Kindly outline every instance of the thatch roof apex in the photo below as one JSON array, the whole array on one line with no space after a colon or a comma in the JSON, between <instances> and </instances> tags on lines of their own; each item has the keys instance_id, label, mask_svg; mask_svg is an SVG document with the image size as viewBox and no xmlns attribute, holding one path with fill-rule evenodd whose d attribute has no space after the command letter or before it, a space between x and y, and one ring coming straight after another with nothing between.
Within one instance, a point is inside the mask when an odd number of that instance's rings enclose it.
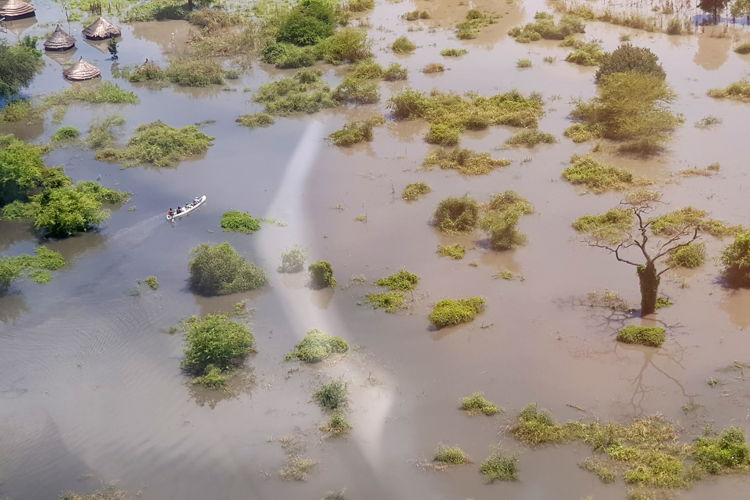
<instances>
[{"instance_id":1,"label":"thatch roof apex","mask_svg":"<svg viewBox=\"0 0 750 500\"><path fill-rule=\"evenodd\" d=\"M121 36L121 29L100 16L96 21L84 29L82 31L85 37L92 39L103 39Z\"/></svg>"},{"instance_id":2,"label":"thatch roof apex","mask_svg":"<svg viewBox=\"0 0 750 500\"><path fill-rule=\"evenodd\" d=\"M33 7L22 0L7 0L0 2L0 16L7 20L18 19L28 17L35 16L35 9Z\"/></svg>"},{"instance_id":3,"label":"thatch roof apex","mask_svg":"<svg viewBox=\"0 0 750 500\"><path fill-rule=\"evenodd\" d=\"M47 50L66 50L75 46L75 39L61 28L59 23L54 31L47 39L44 43L44 48Z\"/></svg>"},{"instance_id":4,"label":"thatch roof apex","mask_svg":"<svg viewBox=\"0 0 750 500\"><path fill-rule=\"evenodd\" d=\"M63 75L70 80L88 80L100 76L101 72L97 67L86 61L82 58L69 68L63 71Z\"/></svg>"}]
</instances>

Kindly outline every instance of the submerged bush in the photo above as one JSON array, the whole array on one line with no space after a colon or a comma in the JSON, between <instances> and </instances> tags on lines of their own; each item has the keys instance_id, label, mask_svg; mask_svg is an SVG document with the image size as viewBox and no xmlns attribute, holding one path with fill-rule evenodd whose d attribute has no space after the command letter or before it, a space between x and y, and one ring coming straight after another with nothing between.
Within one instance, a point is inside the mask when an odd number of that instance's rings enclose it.
<instances>
[{"instance_id":1,"label":"submerged bush","mask_svg":"<svg viewBox=\"0 0 750 500\"><path fill-rule=\"evenodd\" d=\"M388 313L394 313L403 308L404 308L404 294L401 292L386 292L382 293L374 293L365 295L367 303L375 309L383 309Z\"/></svg>"},{"instance_id":2,"label":"submerged bush","mask_svg":"<svg viewBox=\"0 0 750 500\"><path fill-rule=\"evenodd\" d=\"M526 129L517 133L505 141L505 145L512 146L521 146L532 147L541 144L552 144L557 142L557 141L554 135L542 132L537 129Z\"/></svg>"},{"instance_id":3,"label":"submerged bush","mask_svg":"<svg viewBox=\"0 0 750 500\"><path fill-rule=\"evenodd\" d=\"M445 69L444 65L437 63L431 63L422 68L422 72L427 74L432 73L444 72L446 70Z\"/></svg>"},{"instance_id":4,"label":"submerged bush","mask_svg":"<svg viewBox=\"0 0 750 500\"><path fill-rule=\"evenodd\" d=\"M217 389L225 387L228 383L229 377L223 374L221 369L213 365L208 365L205 369L204 375L193 377L192 383L196 385L201 385L210 389Z\"/></svg>"},{"instance_id":5,"label":"submerged bush","mask_svg":"<svg viewBox=\"0 0 750 500\"><path fill-rule=\"evenodd\" d=\"M487 416L492 416L499 413L502 413L503 410L498 407L493 403L487 400L481 392L475 392L470 396L462 399L460 407L470 415L474 415L481 413Z\"/></svg>"},{"instance_id":6,"label":"submerged bush","mask_svg":"<svg viewBox=\"0 0 750 500\"><path fill-rule=\"evenodd\" d=\"M406 68L401 65L397 63L393 63L384 70L383 79L387 81L393 81L406 80L408 73Z\"/></svg>"},{"instance_id":7,"label":"submerged bush","mask_svg":"<svg viewBox=\"0 0 750 500\"><path fill-rule=\"evenodd\" d=\"M200 318L195 318L188 320L187 325L185 355L182 366L185 370L195 375L206 375L213 369L225 370L241 363L248 354L254 351L253 346L254 338L251 332L244 326L229 319L226 315L218 314L211 314Z\"/></svg>"},{"instance_id":8,"label":"submerged bush","mask_svg":"<svg viewBox=\"0 0 750 500\"><path fill-rule=\"evenodd\" d=\"M662 80L666 79L666 74L658 61L658 57L648 48L635 47L628 43L621 45L610 54L603 58L600 67L595 76L597 84L605 77L614 73L621 73L634 72L653 76Z\"/></svg>"},{"instance_id":9,"label":"submerged bush","mask_svg":"<svg viewBox=\"0 0 750 500\"><path fill-rule=\"evenodd\" d=\"M557 40L562 40L571 35L585 32L585 22L579 17L574 15L566 14L562 17L559 23L555 24L553 16L547 13L537 12L534 17L536 21L521 27L516 27L509 31L509 35L514 38L517 42L526 43L542 39Z\"/></svg>"},{"instance_id":10,"label":"submerged bush","mask_svg":"<svg viewBox=\"0 0 750 500\"><path fill-rule=\"evenodd\" d=\"M139 3L131 8L127 10L123 22L128 23L167 20L184 20L188 13L185 3L180 0L150 0L148 1Z\"/></svg>"},{"instance_id":11,"label":"submerged bush","mask_svg":"<svg viewBox=\"0 0 750 500\"><path fill-rule=\"evenodd\" d=\"M321 77L321 72L316 70L301 70L291 77L261 85L253 98L254 101L265 105L265 111L270 114L277 115L283 115L298 112L315 113L325 108L334 107L338 104L333 98L330 88Z\"/></svg>"},{"instance_id":12,"label":"submerged bush","mask_svg":"<svg viewBox=\"0 0 750 500\"><path fill-rule=\"evenodd\" d=\"M739 54L750 54L750 42L745 42L735 47L734 51Z\"/></svg>"},{"instance_id":13,"label":"submerged bush","mask_svg":"<svg viewBox=\"0 0 750 500\"><path fill-rule=\"evenodd\" d=\"M465 175L483 175L492 172L495 168L510 165L510 161L506 159L494 159L487 153L480 153L467 149L438 149L426 157L423 161L423 166L427 167L438 166L442 169L454 169Z\"/></svg>"},{"instance_id":14,"label":"submerged bush","mask_svg":"<svg viewBox=\"0 0 750 500\"><path fill-rule=\"evenodd\" d=\"M318 261L308 266L308 271L310 272L312 289L320 289L330 287L332 288L336 286L336 281L333 275L332 265L326 261Z\"/></svg>"},{"instance_id":15,"label":"submerged bush","mask_svg":"<svg viewBox=\"0 0 750 500\"><path fill-rule=\"evenodd\" d=\"M220 225L224 231L235 232L241 232L247 234L254 233L260 229L260 222L247 213L238 211L230 211L223 214Z\"/></svg>"},{"instance_id":16,"label":"submerged bush","mask_svg":"<svg viewBox=\"0 0 750 500\"><path fill-rule=\"evenodd\" d=\"M286 43L277 43L273 42L266 45L262 51L261 56L264 62L275 65L276 67L284 69L312 66L315 62L317 55L314 48L308 47L300 47Z\"/></svg>"},{"instance_id":17,"label":"submerged bush","mask_svg":"<svg viewBox=\"0 0 750 500\"><path fill-rule=\"evenodd\" d=\"M353 78L369 80L382 78L385 71L382 66L372 59L367 59L354 64L351 68L348 76Z\"/></svg>"},{"instance_id":18,"label":"submerged bush","mask_svg":"<svg viewBox=\"0 0 750 500\"><path fill-rule=\"evenodd\" d=\"M35 282L40 284L49 282L52 278L50 271L58 270L66 265L66 261L60 253L49 249L43 246L40 246L35 249L35 255L21 254L23 255L0 257L0 294L5 293L13 281L21 278L25 275Z\"/></svg>"},{"instance_id":19,"label":"submerged bush","mask_svg":"<svg viewBox=\"0 0 750 500\"><path fill-rule=\"evenodd\" d=\"M341 380L336 380L325 384L324 384L315 392L313 396L317 403L325 410L331 411L338 410L347 405L348 399L348 393L347 384Z\"/></svg>"},{"instance_id":20,"label":"submerged bush","mask_svg":"<svg viewBox=\"0 0 750 500\"><path fill-rule=\"evenodd\" d=\"M387 277L376 280L374 285L384 287L391 291L412 291L418 284L420 279L417 275L406 270L403 269Z\"/></svg>"},{"instance_id":21,"label":"submerged bush","mask_svg":"<svg viewBox=\"0 0 750 500\"><path fill-rule=\"evenodd\" d=\"M190 87L204 87L215 84L220 85L224 83L224 71L220 64L208 58L178 58L171 61L165 72L167 78L178 85Z\"/></svg>"},{"instance_id":22,"label":"submerged bush","mask_svg":"<svg viewBox=\"0 0 750 500\"><path fill-rule=\"evenodd\" d=\"M463 259L465 255L466 249L463 245L459 244L454 244L452 245L442 246L438 245L438 254L441 256L449 257L455 260L459 260Z\"/></svg>"},{"instance_id":23,"label":"submerged bush","mask_svg":"<svg viewBox=\"0 0 750 500\"><path fill-rule=\"evenodd\" d=\"M485 213L480 222L480 227L489 233L490 245L494 250L508 250L525 244L527 237L516 228L521 216L533 213L533 206L525 199L512 190L508 190L503 193L493 196L485 209Z\"/></svg>"},{"instance_id":24,"label":"submerged bush","mask_svg":"<svg viewBox=\"0 0 750 500\"><path fill-rule=\"evenodd\" d=\"M48 106L63 106L71 104L75 102L98 103L123 104L137 104L140 100L134 93L124 90L115 84L108 82L102 82L89 85L75 85L63 91L49 95L44 98L44 104Z\"/></svg>"},{"instance_id":25,"label":"submerged bush","mask_svg":"<svg viewBox=\"0 0 750 500\"><path fill-rule=\"evenodd\" d=\"M411 183L406 186L402 194L402 199L406 201L414 201L418 199L422 196L427 194L431 192L431 189L429 185L423 182L417 182L415 183Z\"/></svg>"},{"instance_id":26,"label":"submerged bush","mask_svg":"<svg viewBox=\"0 0 750 500\"><path fill-rule=\"evenodd\" d=\"M273 125L275 122L274 117L266 113L256 113L254 114L248 114L242 115L235 120L239 124L246 127L252 128L263 127L267 127Z\"/></svg>"},{"instance_id":27,"label":"submerged bush","mask_svg":"<svg viewBox=\"0 0 750 500\"><path fill-rule=\"evenodd\" d=\"M223 243L213 247L205 243L197 246L192 250L192 258L189 264L190 274L190 286L195 292L206 296L223 295L253 290L263 286L266 282L265 272L239 255L229 243Z\"/></svg>"},{"instance_id":28,"label":"submerged bush","mask_svg":"<svg viewBox=\"0 0 750 500\"><path fill-rule=\"evenodd\" d=\"M53 134L51 138L52 142L61 142L70 141L76 139L80 136L80 132L77 128L70 126L65 126L60 128Z\"/></svg>"},{"instance_id":29,"label":"submerged bush","mask_svg":"<svg viewBox=\"0 0 750 500\"><path fill-rule=\"evenodd\" d=\"M333 94L333 98L340 102L346 102L362 104L369 104L379 102L380 96L378 89L378 83L375 81L367 80L349 76L344 79L336 88Z\"/></svg>"},{"instance_id":30,"label":"submerged bush","mask_svg":"<svg viewBox=\"0 0 750 500\"><path fill-rule=\"evenodd\" d=\"M516 67L521 69L528 68L532 67L532 61L529 59L520 59L516 61Z\"/></svg>"},{"instance_id":31,"label":"submerged bush","mask_svg":"<svg viewBox=\"0 0 750 500\"><path fill-rule=\"evenodd\" d=\"M571 160L572 165L564 170L562 175L564 179L573 184L582 184L595 193L601 193L611 190L621 190L626 189L633 184L635 179L631 173L624 169L601 163L590 156L581 156L575 155Z\"/></svg>"},{"instance_id":32,"label":"submerged bush","mask_svg":"<svg viewBox=\"0 0 750 500\"><path fill-rule=\"evenodd\" d=\"M731 84L727 87L722 89L710 89L708 92L708 96L716 98L726 98L743 101L750 99L750 80L744 79Z\"/></svg>"},{"instance_id":33,"label":"submerged bush","mask_svg":"<svg viewBox=\"0 0 750 500\"><path fill-rule=\"evenodd\" d=\"M621 329L618 333L617 340L624 343L633 344L639 344L649 346L658 347L662 345L665 339L665 332L664 328L658 327L641 327L633 325L629 325Z\"/></svg>"},{"instance_id":34,"label":"submerged bush","mask_svg":"<svg viewBox=\"0 0 750 500\"><path fill-rule=\"evenodd\" d=\"M406 13L402 16L405 20L410 21L414 21L420 19L430 19L430 14L426 11L415 10Z\"/></svg>"},{"instance_id":35,"label":"submerged bush","mask_svg":"<svg viewBox=\"0 0 750 500\"><path fill-rule=\"evenodd\" d=\"M480 471L485 477L489 483L499 480L505 481L518 479L518 458L515 456L505 456L498 451L495 451L481 464Z\"/></svg>"},{"instance_id":36,"label":"submerged bush","mask_svg":"<svg viewBox=\"0 0 750 500\"><path fill-rule=\"evenodd\" d=\"M133 83L149 81L160 81L167 78L166 72L155 63L151 61L147 61L136 69L127 73L127 77L130 82Z\"/></svg>"},{"instance_id":37,"label":"submerged bush","mask_svg":"<svg viewBox=\"0 0 750 500\"><path fill-rule=\"evenodd\" d=\"M468 11L464 21L456 25L456 36L460 39L473 39L477 37L481 29L498 21L496 16L474 9Z\"/></svg>"},{"instance_id":38,"label":"submerged bush","mask_svg":"<svg viewBox=\"0 0 750 500\"><path fill-rule=\"evenodd\" d=\"M352 427L348 422L342 412L334 412L331 416L326 426L320 429L326 432L332 436L341 436L349 433Z\"/></svg>"},{"instance_id":39,"label":"submerged bush","mask_svg":"<svg viewBox=\"0 0 750 500\"><path fill-rule=\"evenodd\" d=\"M443 445L439 445L433 457L433 461L446 464L457 465L470 463L469 457L466 454L460 447L451 447Z\"/></svg>"},{"instance_id":40,"label":"submerged bush","mask_svg":"<svg viewBox=\"0 0 750 500\"><path fill-rule=\"evenodd\" d=\"M750 464L750 450L745 440L745 435L742 429L735 427L728 427L717 437L702 437L698 439L695 445L694 457L699 466L711 474L717 474L734 469L747 469Z\"/></svg>"},{"instance_id":41,"label":"submerged bush","mask_svg":"<svg viewBox=\"0 0 750 500\"><path fill-rule=\"evenodd\" d=\"M298 245L287 250L282 253L282 262L278 269L279 272L284 273L292 273L301 272L304 268L304 263L306 259L306 255L304 249Z\"/></svg>"},{"instance_id":42,"label":"submerged bush","mask_svg":"<svg viewBox=\"0 0 750 500\"><path fill-rule=\"evenodd\" d=\"M349 350L348 342L339 337L333 336L316 329L312 329L307 332L305 337L295 346L292 352L286 355L285 360L297 359L304 362L313 363L321 361L336 353L343 353Z\"/></svg>"},{"instance_id":43,"label":"submerged bush","mask_svg":"<svg viewBox=\"0 0 750 500\"><path fill-rule=\"evenodd\" d=\"M461 130L456 127L439 123L429 125L429 130L425 137L425 141L432 144L447 146L453 146L459 143Z\"/></svg>"},{"instance_id":44,"label":"submerged bush","mask_svg":"<svg viewBox=\"0 0 750 500\"><path fill-rule=\"evenodd\" d=\"M97 150L113 146L115 142L115 128L122 127L125 123L125 119L120 115L115 114L107 117L98 117L93 120L89 128L86 140L86 145L93 150Z\"/></svg>"},{"instance_id":45,"label":"submerged bush","mask_svg":"<svg viewBox=\"0 0 750 500\"><path fill-rule=\"evenodd\" d=\"M731 286L750 286L750 232L736 236L734 241L723 251L721 261L724 267L723 274Z\"/></svg>"},{"instance_id":46,"label":"submerged bush","mask_svg":"<svg viewBox=\"0 0 750 500\"><path fill-rule=\"evenodd\" d=\"M484 309L485 300L480 297L470 297L472 298L453 300L455 299L444 299L438 302L429 316L430 321L438 328L452 326L472 321L477 314L481 313Z\"/></svg>"},{"instance_id":47,"label":"submerged bush","mask_svg":"<svg viewBox=\"0 0 750 500\"><path fill-rule=\"evenodd\" d=\"M469 52L465 49L454 48L450 48L448 49L444 49L440 51L440 54L445 57L459 57Z\"/></svg>"},{"instance_id":48,"label":"submerged bush","mask_svg":"<svg viewBox=\"0 0 750 500\"><path fill-rule=\"evenodd\" d=\"M585 66L599 66L608 55L597 41L593 41L591 42L578 44L573 51L568 54L565 60L572 63Z\"/></svg>"},{"instance_id":49,"label":"submerged bush","mask_svg":"<svg viewBox=\"0 0 750 500\"><path fill-rule=\"evenodd\" d=\"M144 279L143 283L147 285L150 289L155 291L158 290L159 286L158 280L156 276L152 275Z\"/></svg>"},{"instance_id":50,"label":"submerged bush","mask_svg":"<svg viewBox=\"0 0 750 500\"><path fill-rule=\"evenodd\" d=\"M391 48L394 53L401 54L410 54L416 49L416 45L407 38L405 36L401 36L392 43Z\"/></svg>"},{"instance_id":51,"label":"submerged bush","mask_svg":"<svg viewBox=\"0 0 750 500\"><path fill-rule=\"evenodd\" d=\"M316 48L318 56L326 62L333 64L353 63L367 59L372 57L372 53L366 32L360 29L350 27L341 29L331 36L321 41Z\"/></svg>"},{"instance_id":52,"label":"submerged bush","mask_svg":"<svg viewBox=\"0 0 750 500\"><path fill-rule=\"evenodd\" d=\"M178 129L159 121L138 126L125 149L105 149L98 152L95 158L106 161L122 162L132 165L147 163L160 167L170 167L194 155L205 153L212 144L214 138L199 131L197 126L188 126Z\"/></svg>"},{"instance_id":53,"label":"submerged bush","mask_svg":"<svg viewBox=\"0 0 750 500\"><path fill-rule=\"evenodd\" d=\"M683 247L678 248L671 253L669 259L669 264L676 267L691 268L695 268L701 266L705 260L705 243L701 242L696 243L692 243Z\"/></svg>"},{"instance_id":54,"label":"submerged bush","mask_svg":"<svg viewBox=\"0 0 750 500\"><path fill-rule=\"evenodd\" d=\"M461 198L446 198L440 202L434 214L435 225L443 232L462 232L471 231L477 225L479 214L479 208L477 202L472 198L466 196Z\"/></svg>"}]
</instances>

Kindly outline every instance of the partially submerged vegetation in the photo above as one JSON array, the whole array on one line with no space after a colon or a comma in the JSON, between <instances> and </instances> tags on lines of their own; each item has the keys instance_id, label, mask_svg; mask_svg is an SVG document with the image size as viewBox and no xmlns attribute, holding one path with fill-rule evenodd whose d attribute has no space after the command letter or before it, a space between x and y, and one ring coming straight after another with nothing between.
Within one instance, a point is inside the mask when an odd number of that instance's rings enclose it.
<instances>
[{"instance_id":1,"label":"partially submerged vegetation","mask_svg":"<svg viewBox=\"0 0 750 500\"><path fill-rule=\"evenodd\" d=\"M526 129L519 132L509 138L505 141L505 146L516 146L533 147L539 144L553 144L557 142L556 138L551 134L543 132L535 128Z\"/></svg>"},{"instance_id":2,"label":"partially submerged vegetation","mask_svg":"<svg viewBox=\"0 0 750 500\"><path fill-rule=\"evenodd\" d=\"M303 248L299 246L295 246L283 252L281 258L282 262L278 269L279 272L284 273L294 273L303 271L306 258L306 254Z\"/></svg>"},{"instance_id":3,"label":"partially submerged vegetation","mask_svg":"<svg viewBox=\"0 0 750 500\"><path fill-rule=\"evenodd\" d=\"M443 445L439 445L433 456L433 462L437 462L449 465L458 465L470 463L470 460L467 454L460 448Z\"/></svg>"},{"instance_id":4,"label":"partially submerged vegetation","mask_svg":"<svg viewBox=\"0 0 750 500\"><path fill-rule=\"evenodd\" d=\"M479 222L480 227L488 233L491 247L495 250L509 250L525 244L526 236L516 228L521 216L533 213L533 205L511 189L503 193L492 196L489 202L483 209L484 214Z\"/></svg>"},{"instance_id":5,"label":"partially submerged vegetation","mask_svg":"<svg viewBox=\"0 0 750 500\"><path fill-rule=\"evenodd\" d=\"M638 344L655 347L660 347L663 343L665 339L665 329L660 327L647 327L631 325L621 328L617 335L617 341L630 344Z\"/></svg>"},{"instance_id":6,"label":"partially submerged vegetation","mask_svg":"<svg viewBox=\"0 0 750 500\"><path fill-rule=\"evenodd\" d=\"M416 45L412 42L405 36L401 36L394 41L391 46L392 51L397 54L410 54L416 49Z\"/></svg>"},{"instance_id":7,"label":"partially submerged vegetation","mask_svg":"<svg viewBox=\"0 0 750 500\"><path fill-rule=\"evenodd\" d=\"M389 313L394 313L400 309L404 308L405 292L414 290L419 282L419 276L404 269L397 272L387 277L376 280L374 285L386 288L388 292L368 294L366 297L367 303L376 309L380 308Z\"/></svg>"},{"instance_id":8,"label":"partially submerged vegetation","mask_svg":"<svg viewBox=\"0 0 750 500\"><path fill-rule=\"evenodd\" d=\"M487 482L491 483L497 480L506 481L518 479L518 457L514 456L505 456L500 450L496 450L480 465L480 471L485 477Z\"/></svg>"},{"instance_id":9,"label":"partially submerged vegetation","mask_svg":"<svg viewBox=\"0 0 750 500\"><path fill-rule=\"evenodd\" d=\"M285 358L287 360L297 359L304 362L311 363L319 362L337 353L345 353L349 348L348 343L342 338L327 334L317 329L310 329L306 335Z\"/></svg>"},{"instance_id":10,"label":"partially submerged vegetation","mask_svg":"<svg viewBox=\"0 0 750 500\"><path fill-rule=\"evenodd\" d=\"M510 160L504 159L494 159L487 153L480 153L467 149L437 149L423 160L423 167L431 167L438 166L442 169L449 169L458 170L461 174L468 175L483 175L491 172L496 168L510 165Z\"/></svg>"},{"instance_id":11,"label":"partially submerged vegetation","mask_svg":"<svg viewBox=\"0 0 750 500\"><path fill-rule=\"evenodd\" d=\"M710 89L708 92L708 96L716 98L725 98L742 101L750 101L750 80L746 79L741 80L731 84L725 88L717 89Z\"/></svg>"},{"instance_id":12,"label":"partially submerged vegetation","mask_svg":"<svg viewBox=\"0 0 750 500\"><path fill-rule=\"evenodd\" d=\"M449 257L455 260L459 260L463 259L465 255L466 249L463 245L457 243L452 245L444 245L446 246L439 245L437 252L440 256Z\"/></svg>"},{"instance_id":13,"label":"partially submerged vegetation","mask_svg":"<svg viewBox=\"0 0 750 500\"><path fill-rule=\"evenodd\" d=\"M621 168L602 163L588 155L584 156L574 155L571 160L571 166L564 170L562 175L564 179L573 184L581 184L587 187L591 191L595 193L601 193L612 190L623 190L632 186L637 181L631 172Z\"/></svg>"},{"instance_id":14,"label":"partially submerged vegetation","mask_svg":"<svg viewBox=\"0 0 750 500\"><path fill-rule=\"evenodd\" d=\"M472 39L477 38L481 30L486 27L497 22L497 17L487 12L485 12L475 9L470 9L467 13L464 21L456 25L456 36L460 39Z\"/></svg>"},{"instance_id":15,"label":"partially submerged vegetation","mask_svg":"<svg viewBox=\"0 0 750 500\"><path fill-rule=\"evenodd\" d=\"M581 42L576 39L572 39L571 43L567 44L563 41L563 45L573 47L574 50L567 55L565 61L584 66L599 66L607 56L607 54L602 48L598 41L585 42Z\"/></svg>"},{"instance_id":16,"label":"partially submerged vegetation","mask_svg":"<svg viewBox=\"0 0 750 500\"><path fill-rule=\"evenodd\" d=\"M372 293L366 295L366 302L374 309L382 309L389 313L394 313L405 307L404 304L405 298L403 292L384 292L380 293Z\"/></svg>"},{"instance_id":17,"label":"partially submerged vegetation","mask_svg":"<svg viewBox=\"0 0 750 500\"><path fill-rule=\"evenodd\" d=\"M65 266L66 262L61 254L44 246L40 246L35 249L35 255L24 254L15 256L10 256L0 257L0 294L5 293L13 282L23 277L27 277L36 283L46 283L52 280L52 275L49 271L55 271Z\"/></svg>"},{"instance_id":18,"label":"partially submerged vegetation","mask_svg":"<svg viewBox=\"0 0 750 500\"><path fill-rule=\"evenodd\" d=\"M314 113L326 108L337 106L337 101L333 99L332 93L330 88L321 77L322 72L315 70L301 70L291 77L261 85L252 100L265 105L265 112L273 115L284 115L299 112Z\"/></svg>"},{"instance_id":19,"label":"partially submerged vegetation","mask_svg":"<svg viewBox=\"0 0 750 500\"><path fill-rule=\"evenodd\" d=\"M475 415L480 413L488 416L492 416L503 412L503 410L485 398L482 392L475 392L470 396L462 399L460 403L460 408L465 411L469 415Z\"/></svg>"},{"instance_id":20,"label":"partially submerged vegetation","mask_svg":"<svg viewBox=\"0 0 750 500\"><path fill-rule=\"evenodd\" d=\"M724 267L723 274L731 286L739 286L746 287L750 286L750 231L736 236L735 240L723 251L721 261Z\"/></svg>"},{"instance_id":21,"label":"partially submerged vegetation","mask_svg":"<svg viewBox=\"0 0 750 500\"><path fill-rule=\"evenodd\" d=\"M455 48L450 48L446 49L442 49L439 54L445 57L459 57L465 55L469 51L465 49Z\"/></svg>"},{"instance_id":22,"label":"partially submerged vegetation","mask_svg":"<svg viewBox=\"0 0 750 500\"><path fill-rule=\"evenodd\" d=\"M93 120L89 128L85 142L88 147L94 150L99 150L105 148L111 147L116 143L115 130L121 128L125 123L125 119L120 115L113 115L105 117L98 117Z\"/></svg>"},{"instance_id":23,"label":"partially submerged vegetation","mask_svg":"<svg viewBox=\"0 0 750 500\"><path fill-rule=\"evenodd\" d=\"M384 123L384 119L380 114L371 118L365 120L349 122L344 125L342 129L335 131L327 137L335 146L349 146L363 142L370 142L373 138L373 128Z\"/></svg>"},{"instance_id":24,"label":"partially submerged vegetation","mask_svg":"<svg viewBox=\"0 0 750 500\"><path fill-rule=\"evenodd\" d=\"M471 297L464 299L444 299L436 303L432 311L429 316L430 320L435 327L442 328L469 322L473 320L476 316L484 310L485 304L485 299L481 297Z\"/></svg>"},{"instance_id":25,"label":"partially submerged vegetation","mask_svg":"<svg viewBox=\"0 0 750 500\"><path fill-rule=\"evenodd\" d=\"M220 225L224 231L237 232L241 232L247 234L252 234L260 229L260 221L249 214L245 212L237 211L231 211L223 213Z\"/></svg>"},{"instance_id":26,"label":"partially submerged vegetation","mask_svg":"<svg viewBox=\"0 0 750 500\"><path fill-rule=\"evenodd\" d=\"M444 65L439 63L430 63L423 67L422 72L427 74L444 72L446 69Z\"/></svg>"},{"instance_id":27,"label":"partially submerged vegetation","mask_svg":"<svg viewBox=\"0 0 750 500\"><path fill-rule=\"evenodd\" d=\"M461 198L446 198L440 202L434 214L434 222L440 231L449 233L458 232L465 232L473 230L477 223L479 218L479 204L472 198L466 196Z\"/></svg>"},{"instance_id":28,"label":"partially submerged vegetation","mask_svg":"<svg viewBox=\"0 0 750 500\"><path fill-rule=\"evenodd\" d=\"M527 43L543 39L554 40L562 40L571 35L585 32L585 24L584 20L577 16L568 14L564 15L556 25L553 15L542 12L537 12L534 17L535 21L522 27L516 27L509 31L509 35L514 38L517 42L523 43Z\"/></svg>"},{"instance_id":29,"label":"partially submerged vegetation","mask_svg":"<svg viewBox=\"0 0 750 500\"><path fill-rule=\"evenodd\" d=\"M335 380L321 385L313 395L314 400L320 405L323 410L334 411L343 409L348 403L348 388L346 383L342 380Z\"/></svg>"},{"instance_id":30,"label":"partially submerged vegetation","mask_svg":"<svg viewBox=\"0 0 750 500\"><path fill-rule=\"evenodd\" d=\"M429 185L423 182L409 183L404 189L402 193L402 199L406 201L414 201L427 194L431 192L431 189Z\"/></svg>"},{"instance_id":31,"label":"partially submerged vegetation","mask_svg":"<svg viewBox=\"0 0 750 500\"><path fill-rule=\"evenodd\" d=\"M336 281L333 275L333 269L331 264L326 261L318 261L309 265L308 269L311 279L311 285L313 289L334 288L336 285Z\"/></svg>"},{"instance_id":32,"label":"partially submerged vegetation","mask_svg":"<svg viewBox=\"0 0 750 500\"><path fill-rule=\"evenodd\" d=\"M165 76L172 82L180 86L193 87L206 87L210 85L220 85L224 84L224 70L219 63L211 59L195 57L182 57L171 60L169 65L165 71Z\"/></svg>"},{"instance_id":33,"label":"partially submerged vegetation","mask_svg":"<svg viewBox=\"0 0 750 500\"><path fill-rule=\"evenodd\" d=\"M239 124L248 128L269 127L275 123L275 119L270 114L264 113L255 113L253 114L246 114L242 115L235 120Z\"/></svg>"},{"instance_id":34,"label":"partially submerged vegetation","mask_svg":"<svg viewBox=\"0 0 750 500\"><path fill-rule=\"evenodd\" d=\"M203 296L223 295L253 290L262 287L266 282L266 276L262 269L240 256L229 243L223 243L212 247L206 243L196 246L192 251L192 258L189 264L190 274L190 285L193 291Z\"/></svg>"},{"instance_id":35,"label":"partially submerged vegetation","mask_svg":"<svg viewBox=\"0 0 750 500\"><path fill-rule=\"evenodd\" d=\"M21 89L29 85L37 72L44 64L42 60L42 52L35 48L36 40L27 36L15 45L9 45L6 40L0 41L0 67L4 69L0 74L0 99L4 100L17 96Z\"/></svg>"},{"instance_id":36,"label":"partially submerged vegetation","mask_svg":"<svg viewBox=\"0 0 750 500\"><path fill-rule=\"evenodd\" d=\"M380 96L377 82L372 80L348 76L337 86L332 95L335 100L343 103L370 104L376 103L380 100Z\"/></svg>"},{"instance_id":37,"label":"partially submerged vegetation","mask_svg":"<svg viewBox=\"0 0 750 500\"><path fill-rule=\"evenodd\" d=\"M676 267L689 268L696 268L702 265L705 261L706 254L704 242L696 242L676 249L670 254L668 263Z\"/></svg>"},{"instance_id":38,"label":"partially submerged vegetation","mask_svg":"<svg viewBox=\"0 0 750 500\"><path fill-rule=\"evenodd\" d=\"M133 166L141 164L149 164L159 167L172 167L192 156L205 153L212 144L214 138L199 131L198 127L193 125L179 129L172 127L161 121L156 121L138 127L125 148L121 149L110 148L101 150L97 152L96 158L100 160L124 163L128 166Z\"/></svg>"}]
</instances>

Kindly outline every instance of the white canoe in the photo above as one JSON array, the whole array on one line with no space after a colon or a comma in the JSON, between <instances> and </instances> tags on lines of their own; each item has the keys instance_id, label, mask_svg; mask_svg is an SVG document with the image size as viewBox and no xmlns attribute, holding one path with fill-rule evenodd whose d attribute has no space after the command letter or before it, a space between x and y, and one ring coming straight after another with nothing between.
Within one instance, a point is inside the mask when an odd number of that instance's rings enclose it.
<instances>
[{"instance_id":1,"label":"white canoe","mask_svg":"<svg viewBox=\"0 0 750 500\"><path fill-rule=\"evenodd\" d=\"M166 218L169 222L187 215L204 204L207 198L207 195L202 195L197 203L193 205L193 204L186 205L182 212L173 214L172 216L166 215Z\"/></svg>"}]
</instances>

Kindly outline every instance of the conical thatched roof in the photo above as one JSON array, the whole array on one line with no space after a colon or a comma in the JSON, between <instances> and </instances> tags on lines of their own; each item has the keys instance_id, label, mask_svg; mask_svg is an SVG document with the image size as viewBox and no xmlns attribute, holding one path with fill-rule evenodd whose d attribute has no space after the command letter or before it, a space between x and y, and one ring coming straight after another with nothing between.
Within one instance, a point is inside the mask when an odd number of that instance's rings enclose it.
<instances>
[{"instance_id":1,"label":"conical thatched roof","mask_svg":"<svg viewBox=\"0 0 750 500\"><path fill-rule=\"evenodd\" d=\"M86 38L98 40L120 36L121 32L120 28L114 25L105 19L101 17L82 31Z\"/></svg>"},{"instance_id":2,"label":"conical thatched roof","mask_svg":"<svg viewBox=\"0 0 750 500\"><path fill-rule=\"evenodd\" d=\"M79 61L69 68L63 71L63 75L70 80L88 80L100 76L100 70L93 65L85 61L81 58Z\"/></svg>"},{"instance_id":3,"label":"conical thatched roof","mask_svg":"<svg viewBox=\"0 0 750 500\"><path fill-rule=\"evenodd\" d=\"M22 0L5 0L0 3L0 16L8 20L17 19L35 16L35 10L36 9Z\"/></svg>"},{"instance_id":4,"label":"conical thatched roof","mask_svg":"<svg viewBox=\"0 0 750 500\"><path fill-rule=\"evenodd\" d=\"M58 24L56 28L44 43L45 50L50 50L54 51L59 50L66 50L75 46L75 39L64 31Z\"/></svg>"}]
</instances>

